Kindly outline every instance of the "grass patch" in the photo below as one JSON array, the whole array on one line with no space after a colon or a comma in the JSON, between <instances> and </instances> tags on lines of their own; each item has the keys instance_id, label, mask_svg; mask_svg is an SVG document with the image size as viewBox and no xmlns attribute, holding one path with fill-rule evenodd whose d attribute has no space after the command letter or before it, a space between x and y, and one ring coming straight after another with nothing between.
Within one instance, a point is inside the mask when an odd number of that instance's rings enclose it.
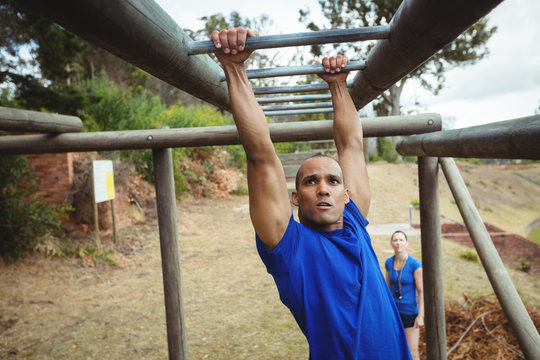
<instances>
[{"instance_id":1,"label":"grass patch","mask_svg":"<svg viewBox=\"0 0 540 360\"><path fill-rule=\"evenodd\" d=\"M532 232L529 237L529 241L530 240L539 245L540 245L540 228L538 228Z\"/></svg>"},{"instance_id":2,"label":"grass patch","mask_svg":"<svg viewBox=\"0 0 540 360\"><path fill-rule=\"evenodd\" d=\"M463 250L459 253L459 257L467 261L469 261L477 263L479 262L479 259L477 254L474 250L466 249L464 250Z\"/></svg>"}]
</instances>

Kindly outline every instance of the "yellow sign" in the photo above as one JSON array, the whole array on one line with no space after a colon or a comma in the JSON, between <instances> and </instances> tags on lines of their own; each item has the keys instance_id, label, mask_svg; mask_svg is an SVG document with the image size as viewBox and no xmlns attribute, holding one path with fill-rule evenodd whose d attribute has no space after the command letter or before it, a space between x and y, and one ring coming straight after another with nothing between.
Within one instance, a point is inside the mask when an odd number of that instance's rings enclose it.
<instances>
[{"instance_id":1,"label":"yellow sign","mask_svg":"<svg viewBox=\"0 0 540 360\"><path fill-rule=\"evenodd\" d=\"M113 165L111 160L93 160L93 172L94 186L95 202L97 203L114 199L115 197L114 179L113 170Z\"/></svg>"}]
</instances>

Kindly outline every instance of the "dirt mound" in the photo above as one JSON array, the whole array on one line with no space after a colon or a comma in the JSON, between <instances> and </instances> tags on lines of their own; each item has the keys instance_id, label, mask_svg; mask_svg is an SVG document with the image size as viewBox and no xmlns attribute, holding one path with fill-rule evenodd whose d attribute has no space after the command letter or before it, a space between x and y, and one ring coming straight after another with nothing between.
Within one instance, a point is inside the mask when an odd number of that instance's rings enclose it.
<instances>
[{"instance_id":1,"label":"dirt mound","mask_svg":"<svg viewBox=\"0 0 540 360\"><path fill-rule=\"evenodd\" d=\"M507 232L500 228L488 223L484 224L500 256L506 263L510 264L516 268L529 272L536 275L540 275L540 246L521 236ZM467 246L471 248L475 248L466 226L455 223L445 223L441 225L442 236L448 239Z\"/></svg>"},{"instance_id":2,"label":"dirt mound","mask_svg":"<svg viewBox=\"0 0 540 360\"><path fill-rule=\"evenodd\" d=\"M491 301L486 298L471 299L464 293L464 303L448 302L445 307L446 317L446 326L448 350L448 359L524 359L521 351L517 340L500 305L496 300ZM540 313L528 311L536 328L540 327ZM423 346L421 356L425 357Z\"/></svg>"},{"instance_id":3,"label":"dirt mound","mask_svg":"<svg viewBox=\"0 0 540 360\"><path fill-rule=\"evenodd\" d=\"M155 208L155 192L153 186L144 180L137 173L133 164L117 160L113 160L115 188L115 200L116 214L119 227L133 224L144 220L147 215L153 215ZM71 215L72 221L79 231L85 232L89 228L93 228L94 220L94 210L92 196L92 161L102 159L96 152L86 152L84 153L74 153L73 158L73 183L70 201L74 209ZM112 222L111 207L109 201L98 203L99 227L102 230L112 229Z\"/></svg>"}]
</instances>

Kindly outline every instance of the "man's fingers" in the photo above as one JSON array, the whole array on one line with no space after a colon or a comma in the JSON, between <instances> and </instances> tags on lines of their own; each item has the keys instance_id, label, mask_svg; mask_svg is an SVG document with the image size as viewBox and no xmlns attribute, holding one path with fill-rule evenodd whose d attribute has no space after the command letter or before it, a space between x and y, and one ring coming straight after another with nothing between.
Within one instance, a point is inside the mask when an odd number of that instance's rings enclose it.
<instances>
[{"instance_id":1,"label":"man's fingers","mask_svg":"<svg viewBox=\"0 0 540 360\"><path fill-rule=\"evenodd\" d=\"M330 73L332 73L332 74L336 72L336 57L333 56L329 58Z\"/></svg>"},{"instance_id":2,"label":"man's fingers","mask_svg":"<svg viewBox=\"0 0 540 360\"><path fill-rule=\"evenodd\" d=\"M239 51L243 51L245 47L245 43L248 32L242 27L238 27L236 31L237 35L237 50Z\"/></svg>"},{"instance_id":3,"label":"man's fingers","mask_svg":"<svg viewBox=\"0 0 540 360\"><path fill-rule=\"evenodd\" d=\"M348 58L346 56L338 55L336 57L336 71L340 72L342 68L345 68L348 62Z\"/></svg>"},{"instance_id":4,"label":"man's fingers","mask_svg":"<svg viewBox=\"0 0 540 360\"><path fill-rule=\"evenodd\" d=\"M213 41L216 48L221 48L221 43L219 39L219 31L215 30L211 33L211 40Z\"/></svg>"},{"instance_id":5,"label":"man's fingers","mask_svg":"<svg viewBox=\"0 0 540 360\"><path fill-rule=\"evenodd\" d=\"M237 54L237 33L235 28L231 27L227 30L227 35L228 43L231 55L232 54Z\"/></svg>"},{"instance_id":6,"label":"man's fingers","mask_svg":"<svg viewBox=\"0 0 540 360\"><path fill-rule=\"evenodd\" d=\"M230 52L227 30L223 29L219 31L219 41L221 44L221 48L222 48L224 53L227 54Z\"/></svg>"}]
</instances>

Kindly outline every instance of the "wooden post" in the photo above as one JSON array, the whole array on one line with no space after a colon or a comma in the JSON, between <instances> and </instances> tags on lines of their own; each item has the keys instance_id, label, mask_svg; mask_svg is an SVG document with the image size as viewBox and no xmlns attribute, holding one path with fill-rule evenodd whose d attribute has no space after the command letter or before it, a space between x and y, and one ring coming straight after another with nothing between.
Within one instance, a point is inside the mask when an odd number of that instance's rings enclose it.
<instances>
[{"instance_id":1,"label":"wooden post","mask_svg":"<svg viewBox=\"0 0 540 360\"><path fill-rule=\"evenodd\" d=\"M95 190L94 173L94 166L92 165L91 183L92 193L92 199L94 210L94 236L96 245L99 250L101 247L100 237L99 232L99 221L98 206L96 202Z\"/></svg>"},{"instance_id":2,"label":"wooden post","mask_svg":"<svg viewBox=\"0 0 540 360\"><path fill-rule=\"evenodd\" d=\"M540 336L511 280L501 259L481 218L453 159L449 158L441 158L440 160L443 171L467 228L493 288L511 326L515 333L521 348L527 359L538 359L540 352Z\"/></svg>"},{"instance_id":3,"label":"wooden post","mask_svg":"<svg viewBox=\"0 0 540 360\"><path fill-rule=\"evenodd\" d=\"M117 241L117 233L116 214L115 203L115 199L112 199L111 202L111 211L112 217L113 233L114 243L118 242Z\"/></svg>"},{"instance_id":4,"label":"wooden post","mask_svg":"<svg viewBox=\"0 0 540 360\"><path fill-rule=\"evenodd\" d=\"M179 245L177 226L176 203L173 173L172 152L170 148L153 150L153 157L155 178L157 209L161 252L165 302L169 359L173 360L187 360L187 350L183 306L183 299L181 285L181 275Z\"/></svg>"},{"instance_id":5,"label":"wooden post","mask_svg":"<svg viewBox=\"0 0 540 360\"><path fill-rule=\"evenodd\" d=\"M425 315L426 353L427 359L434 360L447 360L445 313L444 302L442 268L441 231L439 212L438 167L438 159L430 157L418 157L419 184L421 237Z\"/></svg>"}]
</instances>

